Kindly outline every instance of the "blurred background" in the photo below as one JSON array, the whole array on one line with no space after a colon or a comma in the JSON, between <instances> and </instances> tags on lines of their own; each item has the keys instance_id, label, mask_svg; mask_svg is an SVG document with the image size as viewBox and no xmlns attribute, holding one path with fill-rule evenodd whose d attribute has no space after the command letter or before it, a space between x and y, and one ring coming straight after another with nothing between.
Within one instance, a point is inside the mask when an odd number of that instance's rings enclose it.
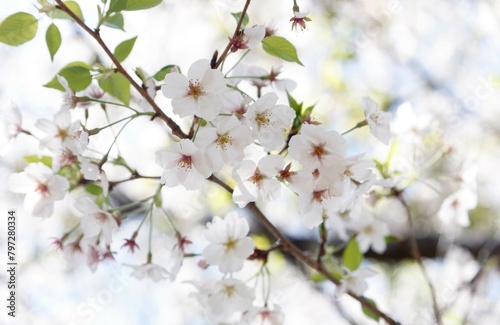
<instances>
[{"instance_id":1,"label":"blurred background","mask_svg":"<svg viewBox=\"0 0 500 325\"><path fill-rule=\"evenodd\" d=\"M498 189L500 182L500 91L500 2L484 0L401 1L385 0L299 0L299 6L312 20L304 31L291 31L292 1L255 1L249 8L250 25L264 24L294 43L304 67L270 57L260 48L246 57L246 64L259 65L267 69L282 65L282 76L298 83L291 95L309 105L316 104L314 118L341 133L364 119L361 97L370 96L394 116L392 128L399 145L385 146L370 135L367 128L346 135L351 155L363 153L384 163L392 149L394 156L390 176L403 179L425 265L435 288L445 324L500 324L499 232L500 200ZM22 209L23 196L8 192L5 181L10 173L22 171L26 165L25 156L39 153L38 143L23 133L12 141L2 136L0 164L0 214L14 207L18 213L19 324L149 324L190 325L207 324L201 306L189 295L196 290L186 280L219 277L217 270L203 271L196 266L198 259L186 259L176 282L155 283L130 277L130 270L123 263L140 264L145 262L145 248L132 255L119 247L137 226L141 216L131 217L114 236L115 262L101 263L93 274L82 261L70 261L49 245L77 222L70 198L82 193L72 193L66 200L56 203L56 214L46 221L27 215ZM125 32L103 27L101 34L110 48L134 36L139 36L132 52L123 65L131 71L138 67L151 76L166 64L177 64L185 73L193 61L210 58L215 50L222 51L235 26L231 13L241 11L244 0L165 0L152 10L125 13ZM37 119L50 118L58 111L62 101L61 92L43 87L63 66L74 61L112 65L98 45L75 24L63 19L56 22L61 31L63 43L52 63L45 44L44 31L53 20L36 11L36 2L0 0L0 20L18 11L28 12L39 18L39 32L34 40L18 47L0 46L0 107L3 116L14 105L23 113L23 129L32 130ZM400 241L391 244L383 255L370 252L363 265L378 271L378 275L369 279L366 296L375 300L379 308L405 324L434 324L428 288L418 266L410 259L406 218L401 218L401 206L396 199L376 197L372 207L375 215L386 222ZM271 301L280 306L285 316L284 324L376 324L362 314L358 303L345 296L335 298L333 285L309 282L310 273L292 260L275 252L270 262L272 287ZM164 190L164 204L187 238L201 238L204 225L214 215L223 215L234 208L230 197L214 185L205 183L200 191L190 192L180 188ZM136 121L119 139L116 154L123 156L129 164L146 175L160 175L161 170L154 162L154 152L165 148L170 140L162 124L145 120ZM440 220L437 213L444 199L456 189L461 177L471 169L476 170L478 207L468 212L472 224L467 228ZM316 232L305 230L291 195L282 198L264 209L271 220L304 249L313 248L317 242ZM116 199L128 202L151 195L156 189L155 181L135 181L119 186ZM154 255L165 256L172 233L161 219L155 228ZM96 1L78 1L88 25L94 26L97 20ZM123 179L126 172L122 167L106 168L110 180ZM250 262L237 278L246 279L254 275L258 267ZM270 241L254 223L256 243L264 247ZM0 224L0 252L6 252L6 221ZM169 101L159 94L155 101L169 114ZM106 146L110 139L103 135L92 140L95 146ZM5 272L0 272L1 296L6 297ZM193 252L201 252L206 242L198 241L189 248ZM190 120L175 118L178 123L188 129ZM117 119L126 115L118 109L110 118ZM138 238L139 247L147 247L147 238ZM132 92L133 105L140 106L137 93ZM286 94L279 91L280 103L286 104ZM10 324L2 311L0 322ZM96 124L103 119L96 110ZM236 54L228 62L236 62Z\"/></svg>"}]
</instances>

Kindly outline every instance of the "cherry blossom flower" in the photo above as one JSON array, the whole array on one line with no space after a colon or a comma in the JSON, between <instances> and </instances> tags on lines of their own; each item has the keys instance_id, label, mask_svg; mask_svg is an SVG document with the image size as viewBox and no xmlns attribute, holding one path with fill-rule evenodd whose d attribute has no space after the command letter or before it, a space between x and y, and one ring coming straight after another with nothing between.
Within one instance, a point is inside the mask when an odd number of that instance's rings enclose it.
<instances>
[{"instance_id":1,"label":"cherry blossom flower","mask_svg":"<svg viewBox=\"0 0 500 325\"><path fill-rule=\"evenodd\" d=\"M247 221L235 212L229 214L223 219L215 215L213 220L207 224L207 228L204 232L206 238L210 243L203 252L203 256L207 263L214 265L218 265L219 269L222 273L227 273L240 271L243 267L244 261L254 252L254 243L252 238L247 236L249 231L249 226Z\"/></svg>"},{"instance_id":2,"label":"cherry blossom flower","mask_svg":"<svg viewBox=\"0 0 500 325\"><path fill-rule=\"evenodd\" d=\"M243 321L247 324L272 325L279 325L283 324L284 319L284 315L279 306L275 305L274 306L273 310L268 307L254 307L244 313L243 317Z\"/></svg>"},{"instance_id":3,"label":"cherry blossom flower","mask_svg":"<svg viewBox=\"0 0 500 325\"><path fill-rule=\"evenodd\" d=\"M61 107L61 109L72 109L76 107L88 108L89 106L93 105L93 103L88 101L83 97L78 97L74 91L70 88L67 80L63 77L59 75L56 76L61 86L65 89L65 93L63 95L63 103Z\"/></svg>"},{"instance_id":4,"label":"cherry blossom flower","mask_svg":"<svg viewBox=\"0 0 500 325\"><path fill-rule=\"evenodd\" d=\"M70 111L66 109L62 109L54 115L54 121L43 119L38 120L35 126L47 134L40 142L41 146L47 148L56 153L60 153L65 148L70 149L73 153L78 154L82 153L86 148L88 141L88 132L81 130L80 122L77 121L72 123Z\"/></svg>"},{"instance_id":5,"label":"cherry blossom flower","mask_svg":"<svg viewBox=\"0 0 500 325\"><path fill-rule=\"evenodd\" d=\"M158 282L161 280L169 278L169 274L167 270L161 266L151 263L144 263L146 264L139 265L123 264L133 269L132 276L140 280L147 278L151 279L154 282Z\"/></svg>"},{"instance_id":6,"label":"cherry blossom flower","mask_svg":"<svg viewBox=\"0 0 500 325\"><path fill-rule=\"evenodd\" d=\"M252 133L249 127L244 125L234 116L229 117L223 117L219 118L216 127L205 127L199 130L195 142L200 148L204 149L205 160L212 172L216 172L223 168L224 163L232 164L231 163L242 161L244 153L243 151L246 146L250 145L253 141Z\"/></svg>"},{"instance_id":7,"label":"cherry blossom flower","mask_svg":"<svg viewBox=\"0 0 500 325\"><path fill-rule=\"evenodd\" d=\"M239 91L233 90L229 90L222 93L221 98L222 103L221 106L221 113L229 114L233 114L244 124L246 124L246 120L243 115L247 112L248 106L251 102L250 98L242 95Z\"/></svg>"},{"instance_id":8,"label":"cherry blossom flower","mask_svg":"<svg viewBox=\"0 0 500 325\"><path fill-rule=\"evenodd\" d=\"M102 233L106 244L110 244L112 239L112 232L118 228L118 222L109 212L102 210L88 195L77 199L74 204L75 208L84 214L84 216L79 223L85 238L93 238Z\"/></svg>"},{"instance_id":9,"label":"cherry blossom flower","mask_svg":"<svg viewBox=\"0 0 500 325\"><path fill-rule=\"evenodd\" d=\"M298 12L294 11L294 16L290 20L292 23L291 31L292 30L298 31L299 26L302 32L306 29L307 29L306 22L310 22L312 20L306 16L309 14L307 13Z\"/></svg>"},{"instance_id":10,"label":"cherry blossom flower","mask_svg":"<svg viewBox=\"0 0 500 325\"><path fill-rule=\"evenodd\" d=\"M269 74L266 78L268 80L279 90L282 91L286 91L290 92L296 88L297 84L296 82L290 79L284 79L278 78L279 74L281 74L281 70L282 66L279 66L275 68L272 68L270 73Z\"/></svg>"},{"instance_id":11,"label":"cherry blossom flower","mask_svg":"<svg viewBox=\"0 0 500 325\"><path fill-rule=\"evenodd\" d=\"M371 214L363 214L358 218L354 219L352 222L352 230L358 231L356 238L360 251L363 253L367 252L371 245L372 250L379 254L383 253L386 249L386 244L385 237L389 235L390 233L388 225L383 221L379 219L374 218Z\"/></svg>"},{"instance_id":12,"label":"cherry blossom flower","mask_svg":"<svg viewBox=\"0 0 500 325\"><path fill-rule=\"evenodd\" d=\"M42 163L31 163L25 168L24 172L12 174L9 179L9 188L12 192L19 193L27 193L24 202L24 207L30 214L44 218L50 217L53 212L54 201L63 199L69 186L68 182L64 177L57 175L48 167Z\"/></svg>"},{"instance_id":13,"label":"cherry blossom flower","mask_svg":"<svg viewBox=\"0 0 500 325\"><path fill-rule=\"evenodd\" d=\"M284 160L282 156L273 155L269 155L262 158L256 166L255 161L245 160L233 173L233 178L238 182L233 193L233 201L241 208L246 206L249 202L253 202L259 199L266 201L274 200L279 197L281 189L281 184L276 178L284 166Z\"/></svg>"},{"instance_id":14,"label":"cherry blossom flower","mask_svg":"<svg viewBox=\"0 0 500 325\"><path fill-rule=\"evenodd\" d=\"M244 115L247 120L248 125L256 132L257 137L263 146L265 151L277 150L283 147L285 140L284 131L291 123L295 117L295 111L286 105L275 105L279 97L274 93L266 93L249 107L247 112Z\"/></svg>"},{"instance_id":15,"label":"cherry blossom flower","mask_svg":"<svg viewBox=\"0 0 500 325\"><path fill-rule=\"evenodd\" d=\"M364 108L366 120L370 128L371 134L383 143L387 145L389 143L390 135L390 127L391 113L389 112L379 111L377 103L368 97L363 97L362 104Z\"/></svg>"},{"instance_id":16,"label":"cherry blossom flower","mask_svg":"<svg viewBox=\"0 0 500 325\"><path fill-rule=\"evenodd\" d=\"M288 150L291 156L302 164L306 170L314 171L316 168L324 176L326 176L331 181L340 181L343 177L346 166L346 161L344 157L347 150L347 144L344 138L337 132L333 130L325 131L323 127L315 125L303 124L300 133L292 137L290 141Z\"/></svg>"},{"instance_id":17,"label":"cherry blossom flower","mask_svg":"<svg viewBox=\"0 0 500 325\"><path fill-rule=\"evenodd\" d=\"M99 264L102 260L102 250L99 246L93 245L89 245L87 248L85 253L86 257L86 261L87 265L93 274L95 272Z\"/></svg>"},{"instance_id":18,"label":"cherry blossom flower","mask_svg":"<svg viewBox=\"0 0 500 325\"><path fill-rule=\"evenodd\" d=\"M184 258L185 250L185 246L192 243L186 237L182 237L180 234L175 237L169 236L166 239L166 245L168 252L165 256L164 260L166 261L165 265L167 270L169 274L169 280L174 281L178 274L182 265Z\"/></svg>"},{"instance_id":19,"label":"cherry blossom flower","mask_svg":"<svg viewBox=\"0 0 500 325\"><path fill-rule=\"evenodd\" d=\"M453 193L445 199L441 205L437 215L439 219L441 219L443 223L448 224L457 224L463 227L468 227L470 224L469 211L475 209L477 205L477 194L467 188L463 187Z\"/></svg>"},{"instance_id":20,"label":"cherry blossom flower","mask_svg":"<svg viewBox=\"0 0 500 325\"><path fill-rule=\"evenodd\" d=\"M219 97L227 88L223 74L219 71L210 68L209 61L204 58L193 63L187 73L187 77L177 72L172 72L166 75L164 82L161 89L165 97L172 99L173 112L181 117L195 115L208 121L212 121L216 117L220 110L221 101Z\"/></svg>"},{"instance_id":21,"label":"cherry blossom flower","mask_svg":"<svg viewBox=\"0 0 500 325\"><path fill-rule=\"evenodd\" d=\"M19 110L16 106L12 106L10 110L8 110L4 116L4 129L8 140L15 138L18 134L22 132L22 116Z\"/></svg>"},{"instance_id":22,"label":"cherry blossom flower","mask_svg":"<svg viewBox=\"0 0 500 325\"><path fill-rule=\"evenodd\" d=\"M235 37L229 39L231 43L231 52L235 52L240 49L252 49L259 45L263 39L265 35L266 31L265 26L261 25L257 25L239 32Z\"/></svg>"},{"instance_id":23,"label":"cherry blossom flower","mask_svg":"<svg viewBox=\"0 0 500 325\"><path fill-rule=\"evenodd\" d=\"M208 317L216 324L224 320L236 312L243 312L251 308L252 304L255 299L255 292L240 280L236 279L224 279L219 281L190 282L198 288L198 293L194 294L200 304L207 307Z\"/></svg>"},{"instance_id":24,"label":"cherry blossom flower","mask_svg":"<svg viewBox=\"0 0 500 325\"><path fill-rule=\"evenodd\" d=\"M295 186L299 195L299 211L303 217L304 223L309 229L311 229L321 224L326 216L327 205L333 196L341 194L342 188L340 187L330 186L330 184L326 183L320 178L316 178L311 180L309 184L305 183L301 188Z\"/></svg>"},{"instance_id":25,"label":"cherry blossom flower","mask_svg":"<svg viewBox=\"0 0 500 325\"><path fill-rule=\"evenodd\" d=\"M362 295L368 288L368 285L365 280L366 278L371 277L377 274L374 270L370 269L359 269L351 273L346 274L341 281L341 285L337 289L336 296L340 295L345 292L350 291L358 295Z\"/></svg>"},{"instance_id":26,"label":"cherry blossom flower","mask_svg":"<svg viewBox=\"0 0 500 325\"><path fill-rule=\"evenodd\" d=\"M174 187L182 184L187 190L194 190L199 188L200 184L203 180L211 175L211 172L204 160L202 151L189 139L181 139L180 142L176 142L172 143L169 149L164 151L160 151L156 153L156 163L164 169L161 179L161 183L165 184L169 187Z\"/></svg>"}]
</instances>

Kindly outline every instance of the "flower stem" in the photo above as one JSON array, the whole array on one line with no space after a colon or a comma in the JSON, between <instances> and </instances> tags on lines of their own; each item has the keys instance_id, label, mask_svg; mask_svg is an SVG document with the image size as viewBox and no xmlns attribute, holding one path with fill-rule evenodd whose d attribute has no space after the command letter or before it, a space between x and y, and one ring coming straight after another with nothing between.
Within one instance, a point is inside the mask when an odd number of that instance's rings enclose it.
<instances>
[{"instance_id":1,"label":"flower stem","mask_svg":"<svg viewBox=\"0 0 500 325\"><path fill-rule=\"evenodd\" d=\"M357 123L355 126L348 130L342 133L341 134L341 135L345 135L356 129L360 128L366 125L368 125L367 121L366 120L366 119L362 121Z\"/></svg>"}]
</instances>

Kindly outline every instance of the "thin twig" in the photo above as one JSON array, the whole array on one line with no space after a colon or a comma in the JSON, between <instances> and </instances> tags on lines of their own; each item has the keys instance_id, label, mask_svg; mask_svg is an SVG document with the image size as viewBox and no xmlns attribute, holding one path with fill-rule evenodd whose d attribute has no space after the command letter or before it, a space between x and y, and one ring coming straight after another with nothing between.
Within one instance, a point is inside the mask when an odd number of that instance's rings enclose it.
<instances>
[{"instance_id":1,"label":"thin twig","mask_svg":"<svg viewBox=\"0 0 500 325\"><path fill-rule=\"evenodd\" d=\"M165 122L171 130L173 134L182 139L188 136L181 130L180 126L165 114L148 94L146 89L142 88L131 76L124 68L119 61L103 41L98 30L93 30L90 28L77 16L60 0L56 0L57 8L65 12L83 29L92 37L94 38L107 55L112 61L116 67L116 71L122 74L147 102L151 105L157 116Z\"/></svg>"},{"instance_id":2,"label":"thin twig","mask_svg":"<svg viewBox=\"0 0 500 325\"><path fill-rule=\"evenodd\" d=\"M231 40L236 37L237 37L242 25L245 16L248 8L250 4L251 0L246 0L245 6L244 7L242 11L233 35L233 37L228 43L226 47L215 64L212 68L213 69L217 69L225 59L229 53L229 52L231 48L232 44Z\"/></svg>"},{"instance_id":3,"label":"thin twig","mask_svg":"<svg viewBox=\"0 0 500 325\"><path fill-rule=\"evenodd\" d=\"M437 301L435 289L428 275L424 266L419 248L417 242L414 229L413 222L411 216L409 207L403 195L403 191L395 189L393 189L397 198L398 198L403 205L407 214L408 219L409 229L411 248L411 252L413 257L419 266L424 277L428 285L431 295L434 314L436 321L438 325L442 325L441 315Z\"/></svg>"}]
</instances>

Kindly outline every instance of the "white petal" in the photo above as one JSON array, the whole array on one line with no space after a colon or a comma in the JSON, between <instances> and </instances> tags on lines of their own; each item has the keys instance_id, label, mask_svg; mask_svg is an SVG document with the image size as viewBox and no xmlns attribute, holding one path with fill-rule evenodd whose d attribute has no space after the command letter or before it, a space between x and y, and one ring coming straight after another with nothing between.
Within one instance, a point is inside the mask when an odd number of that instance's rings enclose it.
<instances>
[{"instance_id":1,"label":"white petal","mask_svg":"<svg viewBox=\"0 0 500 325\"><path fill-rule=\"evenodd\" d=\"M189 84L188 79L183 75L179 73L170 73L165 76L164 84L161 87L162 92L165 97L171 99L184 96L187 92Z\"/></svg>"}]
</instances>

